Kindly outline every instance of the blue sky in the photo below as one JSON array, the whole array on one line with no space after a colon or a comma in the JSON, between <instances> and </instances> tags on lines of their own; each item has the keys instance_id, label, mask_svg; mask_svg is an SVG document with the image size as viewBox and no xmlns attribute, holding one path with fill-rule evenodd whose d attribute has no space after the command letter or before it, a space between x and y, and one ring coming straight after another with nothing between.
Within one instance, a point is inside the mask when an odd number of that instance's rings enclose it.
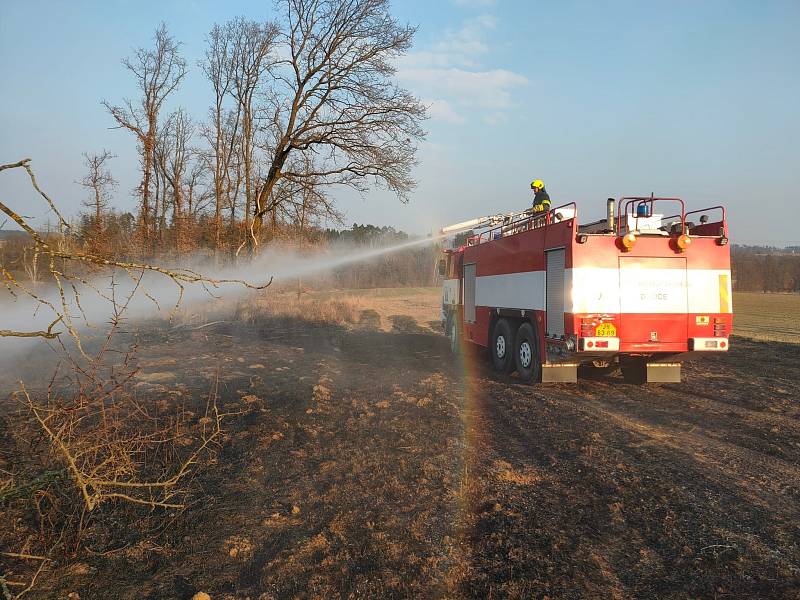
<instances>
[{"instance_id":1,"label":"blue sky","mask_svg":"<svg viewBox=\"0 0 800 600\"><path fill-rule=\"evenodd\" d=\"M800 213L800 2L632 2L528 2L505 0L405 0L392 3L397 18L419 26L414 49L399 64L398 79L430 105L429 136L419 151L418 188L407 206L381 190L363 197L345 192L337 194L348 220L392 225L419 233L474 216L523 209L530 204L529 182L534 178L544 179L555 204L576 200L585 221L602 215L605 197L635 194L680 195L693 207L726 204L734 243L800 244L797 223ZM169 108L184 105L197 120L205 116L211 93L196 63L204 51L204 36L213 24L241 15L254 19L270 19L273 10L271 1L139 0L44 2L0 2L0 164L31 156L42 184L70 214L78 211L84 192L73 182L82 176L82 152L107 148L118 155L111 167L120 184L114 203L124 210L136 205L131 191L139 180L133 136L117 129L99 103L103 98L115 102L135 93L132 80L119 62L136 47L149 45L154 27L162 20L181 43L192 71ZM0 175L1 197L42 224L44 217L20 172Z\"/></svg>"}]
</instances>

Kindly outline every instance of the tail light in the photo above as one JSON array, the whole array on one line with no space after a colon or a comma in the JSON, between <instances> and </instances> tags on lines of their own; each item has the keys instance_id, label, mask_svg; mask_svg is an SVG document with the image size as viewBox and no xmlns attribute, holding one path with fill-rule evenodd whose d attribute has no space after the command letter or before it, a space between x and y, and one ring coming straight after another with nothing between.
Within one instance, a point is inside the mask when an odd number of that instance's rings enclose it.
<instances>
[{"instance_id":1,"label":"tail light","mask_svg":"<svg viewBox=\"0 0 800 600\"><path fill-rule=\"evenodd\" d=\"M586 348L595 348L599 349L602 348L606 349L609 348L609 340L596 340L598 341L586 340Z\"/></svg>"},{"instance_id":2,"label":"tail light","mask_svg":"<svg viewBox=\"0 0 800 600\"><path fill-rule=\"evenodd\" d=\"M582 317L580 325L581 333L581 337L590 337L593 335L596 324L597 324L595 319L591 318Z\"/></svg>"},{"instance_id":3,"label":"tail light","mask_svg":"<svg viewBox=\"0 0 800 600\"><path fill-rule=\"evenodd\" d=\"M587 338L580 338L578 349L581 351L594 351L598 350L603 351L619 351L619 338L615 337L600 338L596 337L591 337Z\"/></svg>"},{"instance_id":4,"label":"tail light","mask_svg":"<svg viewBox=\"0 0 800 600\"><path fill-rule=\"evenodd\" d=\"M713 326L714 334L715 337L726 337L727 331L727 323L723 320L725 319L715 318Z\"/></svg>"}]
</instances>

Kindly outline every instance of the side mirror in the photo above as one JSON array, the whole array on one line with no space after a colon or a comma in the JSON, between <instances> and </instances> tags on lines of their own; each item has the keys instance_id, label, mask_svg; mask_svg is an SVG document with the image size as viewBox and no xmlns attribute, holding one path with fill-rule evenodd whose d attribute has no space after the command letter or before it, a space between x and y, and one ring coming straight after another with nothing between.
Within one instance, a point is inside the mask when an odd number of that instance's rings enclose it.
<instances>
[{"instance_id":1,"label":"side mirror","mask_svg":"<svg viewBox=\"0 0 800 600\"><path fill-rule=\"evenodd\" d=\"M446 276L446 262L444 259L440 259L437 265L438 275L442 277Z\"/></svg>"}]
</instances>

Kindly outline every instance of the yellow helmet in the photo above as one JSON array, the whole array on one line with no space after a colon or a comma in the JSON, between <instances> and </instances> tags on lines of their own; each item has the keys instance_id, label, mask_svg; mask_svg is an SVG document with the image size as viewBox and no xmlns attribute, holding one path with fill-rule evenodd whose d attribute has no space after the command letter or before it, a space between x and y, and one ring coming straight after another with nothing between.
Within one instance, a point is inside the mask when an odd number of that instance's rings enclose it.
<instances>
[{"instance_id":1,"label":"yellow helmet","mask_svg":"<svg viewBox=\"0 0 800 600\"><path fill-rule=\"evenodd\" d=\"M544 183L542 180L538 179L534 180L531 184L531 188L537 190L544 188Z\"/></svg>"}]
</instances>

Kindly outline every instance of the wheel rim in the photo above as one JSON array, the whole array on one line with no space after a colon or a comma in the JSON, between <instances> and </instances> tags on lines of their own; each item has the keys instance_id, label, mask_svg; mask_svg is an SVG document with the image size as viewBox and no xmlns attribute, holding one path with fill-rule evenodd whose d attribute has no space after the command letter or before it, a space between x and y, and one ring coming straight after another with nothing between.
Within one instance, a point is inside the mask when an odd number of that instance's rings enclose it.
<instances>
[{"instance_id":1,"label":"wheel rim","mask_svg":"<svg viewBox=\"0 0 800 600\"><path fill-rule=\"evenodd\" d=\"M497 357L501 359L505 357L506 351L506 341L504 336L498 335L496 341L496 353Z\"/></svg>"},{"instance_id":2,"label":"wheel rim","mask_svg":"<svg viewBox=\"0 0 800 600\"><path fill-rule=\"evenodd\" d=\"M526 341L524 341L520 344L519 353L521 366L524 368L528 368L531 364L532 360L532 352L530 344Z\"/></svg>"}]
</instances>

